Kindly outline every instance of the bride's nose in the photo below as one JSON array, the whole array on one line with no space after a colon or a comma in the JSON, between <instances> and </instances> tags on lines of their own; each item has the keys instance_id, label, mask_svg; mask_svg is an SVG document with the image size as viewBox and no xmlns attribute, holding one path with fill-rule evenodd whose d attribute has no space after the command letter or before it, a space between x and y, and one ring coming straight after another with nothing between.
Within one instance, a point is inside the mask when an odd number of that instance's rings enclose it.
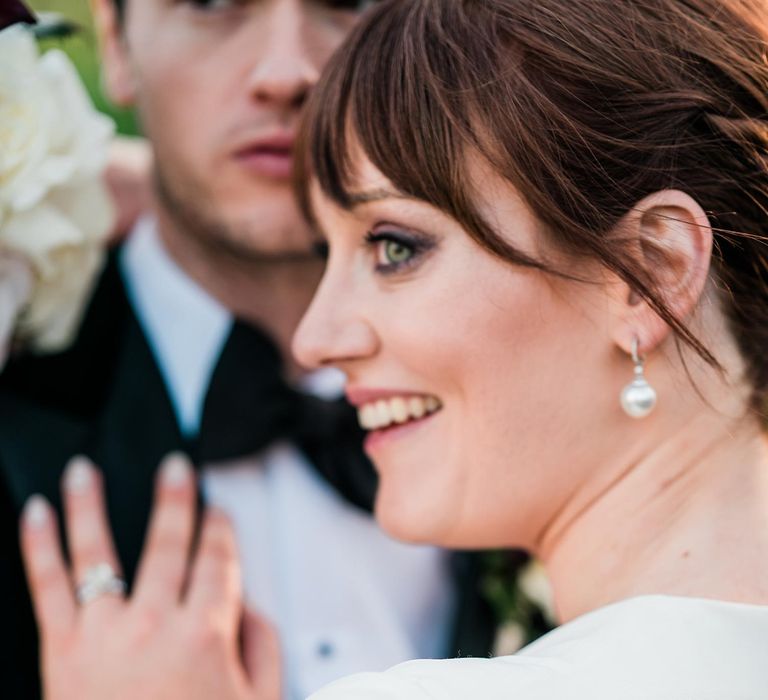
<instances>
[{"instance_id":1,"label":"bride's nose","mask_svg":"<svg viewBox=\"0 0 768 700\"><path fill-rule=\"evenodd\" d=\"M361 312L363 307L358 297L350 290L335 284L327 275L317 291L294 336L292 348L294 356L301 365L307 368L317 368L327 366L336 366L343 370L352 362L371 357L379 351L379 340L374 328Z\"/></svg>"}]
</instances>

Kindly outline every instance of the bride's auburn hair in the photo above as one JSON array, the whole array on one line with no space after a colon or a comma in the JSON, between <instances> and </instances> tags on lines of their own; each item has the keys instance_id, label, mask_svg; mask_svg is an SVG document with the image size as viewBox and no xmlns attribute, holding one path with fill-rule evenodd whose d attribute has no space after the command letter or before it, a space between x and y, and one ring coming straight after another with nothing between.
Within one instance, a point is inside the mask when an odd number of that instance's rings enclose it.
<instances>
[{"instance_id":1,"label":"bride's auburn hair","mask_svg":"<svg viewBox=\"0 0 768 700\"><path fill-rule=\"evenodd\" d=\"M514 248L478 212L475 184L468 177L468 153L479 154L519 192L560 250L595 259L627 282L673 329L678 337L716 368L718 360L671 311L651 273L621 231L620 221L643 197L671 187L689 193L707 213L715 234L713 269L731 327L747 363L757 409L762 409L768 385L768 4L763 0L385 0L368 13L330 64L308 103L296 167L299 198L306 215L312 220L307 183L314 177L323 192L343 208L351 207L356 184L354 155L359 148L402 193L434 205L456 219L481 246L513 263L574 277Z\"/></svg>"}]
</instances>

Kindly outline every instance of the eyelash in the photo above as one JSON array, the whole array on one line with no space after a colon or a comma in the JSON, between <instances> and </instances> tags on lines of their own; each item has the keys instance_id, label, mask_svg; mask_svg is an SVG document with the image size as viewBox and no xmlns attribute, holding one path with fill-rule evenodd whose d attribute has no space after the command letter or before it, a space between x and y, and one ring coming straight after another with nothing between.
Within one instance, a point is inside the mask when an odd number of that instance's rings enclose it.
<instances>
[{"instance_id":1,"label":"eyelash","mask_svg":"<svg viewBox=\"0 0 768 700\"><path fill-rule=\"evenodd\" d=\"M377 261L375 267L376 272L383 275L392 275L412 270L420 265L424 257L435 245L434 241L429 237L392 231L383 231L379 232L369 231L365 238L366 245L374 254ZM401 263L378 263L378 252L381 246L387 243L395 243L410 250L411 254L408 260Z\"/></svg>"}]
</instances>

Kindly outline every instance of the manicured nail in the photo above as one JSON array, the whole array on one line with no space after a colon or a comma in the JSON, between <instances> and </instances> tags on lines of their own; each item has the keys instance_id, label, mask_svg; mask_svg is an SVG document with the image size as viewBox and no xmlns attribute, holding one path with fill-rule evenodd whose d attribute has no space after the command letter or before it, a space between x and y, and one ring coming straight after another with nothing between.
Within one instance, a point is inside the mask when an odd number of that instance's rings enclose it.
<instances>
[{"instance_id":1,"label":"manicured nail","mask_svg":"<svg viewBox=\"0 0 768 700\"><path fill-rule=\"evenodd\" d=\"M161 468L161 478L164 485L173 488L177 488L188 485L191 473L191 466L187 457L181 453L173 453L164 458Z\"/></svg>"},{"instance_id":2,"label":"manicured nail","mask_svg":"<svg viewBox=\"0 0 768 700\"><path fill-rule=\"evenodd\" d=\"M25 504L23 512L23 517L26 523L31 527L35 529L41 528L48 522L49 516L49 506L47 500L42 496L37 494L30 497Z\"/></svg>"},{"instance_id":3,"label":"manicured nail","mask_svg":"<svg viewBox=\"0 0 768 700\"><path fill-rule=\"evenodd\" d=\"M80 456L72 459L69 463L65 471L64 483L67 490L74 493L80 493L86 490L92 485L94 476L94 466L87 458Z\"/></svg>"}]
</instances>

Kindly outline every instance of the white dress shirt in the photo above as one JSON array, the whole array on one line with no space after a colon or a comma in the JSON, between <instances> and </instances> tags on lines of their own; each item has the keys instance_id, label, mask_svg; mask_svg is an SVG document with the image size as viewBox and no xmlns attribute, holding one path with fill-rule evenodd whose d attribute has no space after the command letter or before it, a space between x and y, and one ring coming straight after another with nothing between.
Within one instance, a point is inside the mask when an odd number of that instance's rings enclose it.
<instances>
[{"instance_id":1,"label":"white dress shirt","mask_svg":"<svg viewBox=\"0 0 768 700\"><path fill-rule=\"evenodd\" d=\"M280 441L262 453L224 464L205 465L202 478L204 496L229 514L237 533L247 604L270 618L280 630L286 673L286 698L303 698L330 681L353 672L382 670L407 659L445 655L454 606L453 588L449 580L445 553L434 548L400 544L387 537L370 517L345 502L315 471L296 447ZM192 437L198 430L208 384L233 322L231 314L178 267L162 246L154 220L141 220L124 246L120 263L128 295L164 378L183 433ZM306 388L324 396L341 394L341 378L331 370L307 376Z\"/></svg>"},{"instance_id":2,"label":"white dress shirt","mask_svg":"<svg viewBox=\"0 0 768 700\"><path fill-rule=\"evenodd\" d=\"M407 662L383 673L359 674L329 685L309 700L539 700L765 700L768 696L768 607L709 600L667 596L645 596L626 600L590 612L552 631L517 654L493 659L463 659Z\"/></svg>"}]
</instances>

